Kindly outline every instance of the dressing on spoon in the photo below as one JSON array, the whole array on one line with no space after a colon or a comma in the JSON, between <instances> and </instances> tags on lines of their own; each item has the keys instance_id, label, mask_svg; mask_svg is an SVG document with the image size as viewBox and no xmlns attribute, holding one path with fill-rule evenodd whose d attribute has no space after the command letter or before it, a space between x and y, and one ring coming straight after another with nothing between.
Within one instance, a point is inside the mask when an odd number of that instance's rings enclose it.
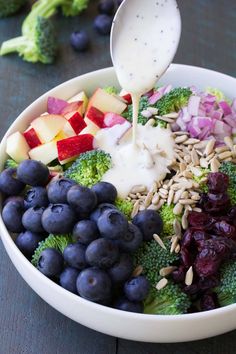
<instances>
[{"instance_id":1,"label":"dressing on spoon","mask_svg":"<svg viewBox=\"0 0 236 354\"><path fill-rule=\"evenodd\" d=\"M117 12L114 19L111 35L111 54L114 67L121 87L131 94L133 106L133 120L132 127L118 143L112 138L119 135L119 125L112 128L100 130L96 136L97 146L112 154L113 167L103 176L103 180L113 183L117 187L118 193L121 197L126 197L134 185L143 184L150 188L154 181L162 180L168 172L168 168L174 157L174 143L170 129L142 126L137 123L140 97L154 87L157 81L169 66L175 54L179 41L181 29L181 22L178 7L175 0L124 0Z\"/></svg>"}]
</instances>

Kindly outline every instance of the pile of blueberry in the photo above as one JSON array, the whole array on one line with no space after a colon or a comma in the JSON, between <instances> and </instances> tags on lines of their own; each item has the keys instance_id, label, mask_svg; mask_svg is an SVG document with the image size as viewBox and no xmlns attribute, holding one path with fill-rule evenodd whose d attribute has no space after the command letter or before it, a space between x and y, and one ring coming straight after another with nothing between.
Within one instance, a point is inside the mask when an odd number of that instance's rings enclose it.
<instances>
[{"instance_id":1,"label":"pile of blueberry","mask_svg":"<svg viewBox=\"0 0 236 354\"><path fill-rule=\"evenodd\" d=\"M132 277L133 270L132 255L143 241L151 239L153 234L162 228L162 221L157 213L151 210L146 210L138 213L131 223L113 204L117 196L116 188L112 184L105 182L99 182L90 189L62 176L50 180L50 174L48 168L40 162L32 160L24 160L17 169L9 168L0 173L0 190L6 196L2 213L3 221L10 232L18 234L15 242L24 255L30 260L40 241L44 239L50 234L59 235L72 234L73 243L69 244L64 250L63 254L53 248L48 248L42 251L39 257L37 267L40 272L59 283L62 287L91 301L111 306L123 310L138 312L142 312L142 302L148 294L149 286L147 279L143 276Z\"/></svg>"},{"instance_id":2,"label":"pile of blueberry","mask_svg":"<svg viewBox=\"0 0 236 354\"><path fill-rule=\"evenodd\" d=\"M122 0L100 0L98 4L98 9L99 15L96 16L94 20L93 26L94 28L99 34L104 35L109 35L111 29L113 18L113 16L118 6L121 4ZM80 31L76 31L71 34L71 38L70 39L72 47L77 51L85 51L88 49L90 40L88 35L86 31L82 30Z\"/></svg>"}]
</instances>

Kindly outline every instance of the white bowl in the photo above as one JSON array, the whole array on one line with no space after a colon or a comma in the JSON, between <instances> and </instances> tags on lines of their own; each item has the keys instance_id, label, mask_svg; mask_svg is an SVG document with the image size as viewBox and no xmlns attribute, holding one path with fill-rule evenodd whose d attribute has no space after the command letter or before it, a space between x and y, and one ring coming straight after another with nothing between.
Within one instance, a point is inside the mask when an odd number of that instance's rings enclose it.
<instances>
[{"instance_id":1,"label":"white bowl","mask_svg":"<svg viewBox=\"0 0 236 354\"><path fill-rule=\"evenodd\" d=\"M90 302L65 290L40 273L23 255L17 248L0 217L0 233L7 252L17 270L34 291L49 304L62 313L75 321L93 329L114 336L134 340L150 342L175 342L195 340L221 334L236 328L236 304L207 312L173 316L147 315L124 312ZM100 86L111 85L117 86L118 84L113 68L108 68L77 77L60 85L46 93L29 106L14 122L5 135L0 145L0 166L2 170L6 156L5 150L6 142L6 137L17 130L23 131L28 125L32 119L45 111L47 98L50 95L65 99L70 98L83 88L90 95L94 89ZM170 83L176 86L194 85L202 90L208 86L216 87L224 91L229 98L236 93L236 79L220 73L201 68L183 65L172 64L161 80L162 84Z\"/></svg>"}]
</instances>

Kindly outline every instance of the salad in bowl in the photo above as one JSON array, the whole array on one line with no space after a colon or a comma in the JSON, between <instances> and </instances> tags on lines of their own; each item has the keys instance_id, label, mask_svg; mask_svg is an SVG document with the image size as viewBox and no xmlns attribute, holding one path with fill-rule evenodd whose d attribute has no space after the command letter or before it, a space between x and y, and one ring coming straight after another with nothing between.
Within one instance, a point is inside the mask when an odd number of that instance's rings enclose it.
<instances>
[{"instance_id":1,"label":"salad in bowl","mask_svg":"<svg viewBox=\"0 0 236 354\"><path fill-rule=\"evenodd\" d=\"M204 338L204 326L186 337L182 326L196 320L199 325L204 315L212 319L212 334L221 333L222 329L214 327L215 323L213 314L222 314L225 306L236 303L235 277L236 271L236 226L235 222L236 206L235 184L236 162L236 102L232 95L217 88L211 88L195 80L178 80L174 76L190 68L173 64L163 78L163 84L154 88L141 97L138 114L137 141L141 158L134 162L128 156L126 148L132 141L132 100L130 94L120 89L110 73L106 80L97 80L100 86L95 86L89 74L77 85L77 79L72 80L71 98L63 99L67 83L43 96L37 107L35 103L18 120L5 136L1 146L4 166L0 175L0 188L2 196L2 232L4 244L17 268L30 285L48 302L70 317L84 324L107 333L133 339L156 341L170 341ZM164 332L167 325L173 326L173 338L169 340ZM108 329L100 316L114 321ZM123 330L119 324L122 317L128 321ZM133 333L131 322L138 323L137 332ZM88 318L89 311L94 314L93 324ZM191 68L196 75L205 69ZM233 320L229 320L227 329L234 328ZM150 329L149 334L141 332L144 327ZM156 328L160 329L160 323L163 329L157 336Z\"/></svg>"}]
</instances>

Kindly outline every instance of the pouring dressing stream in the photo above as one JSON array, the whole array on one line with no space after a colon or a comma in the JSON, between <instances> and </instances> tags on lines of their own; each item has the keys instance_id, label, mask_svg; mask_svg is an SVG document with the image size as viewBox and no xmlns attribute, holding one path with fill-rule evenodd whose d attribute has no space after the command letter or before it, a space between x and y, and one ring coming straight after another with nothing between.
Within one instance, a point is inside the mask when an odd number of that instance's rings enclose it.
<instances>
[{"instance_id":1,"label":"pouring dressing stream","mask_svg":"<svg viewBox=\"0 0 236 354\"><path fill-rule=\"evenodd\" d=\"M103 176L103 180L113 183L117 187L118 193L121 197L126 197L134 185L143 184L150 188L154 181L158 181L164 178L174 157L174 143L170 129L142 126L137 123L140 97L154 87L157 81L164 73L172 61L179 43L181 28L179 9L175 0L124 0L117 12L114 19L111 34L111 55L114 67L121 87L131 94L133 107L133 118L132 127L118 143L114 144L114 139L109 138L118 134L120 127L116 126L107 130L100 130L96 136L97 146L110 153L114 166ZM159 152L164 150L165 156Z\"/></svg>"}]
</instances>

